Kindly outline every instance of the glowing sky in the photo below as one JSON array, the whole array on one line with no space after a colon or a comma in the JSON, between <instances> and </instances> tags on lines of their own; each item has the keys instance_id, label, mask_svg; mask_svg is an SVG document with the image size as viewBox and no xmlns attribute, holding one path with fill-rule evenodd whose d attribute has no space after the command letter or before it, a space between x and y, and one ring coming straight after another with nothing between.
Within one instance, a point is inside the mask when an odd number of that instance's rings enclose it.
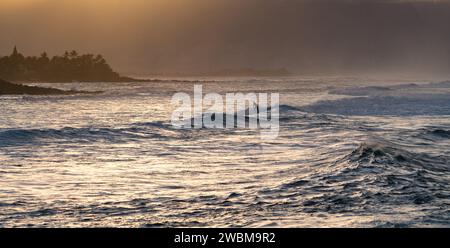
<instances>
[{"instance_id":1,"label":"glowing sky","mask_svg":"<svg viewBox=\"0 0 450 248\"><path fill-rule=\"evenodd\" d=\"M45 50L52 54L74 49L84 52L101 53L121 72L131 73L186 72L201 72L242 67L273 68L284 67L298 72L360 70L371 68L389 69L404 68L414 70L450 66L450 5L448 1L433 1L339 0L214 0L0 0L0 55L9 54L15 44L23 53L36 55Z\"/></svg>"}]
</instances>

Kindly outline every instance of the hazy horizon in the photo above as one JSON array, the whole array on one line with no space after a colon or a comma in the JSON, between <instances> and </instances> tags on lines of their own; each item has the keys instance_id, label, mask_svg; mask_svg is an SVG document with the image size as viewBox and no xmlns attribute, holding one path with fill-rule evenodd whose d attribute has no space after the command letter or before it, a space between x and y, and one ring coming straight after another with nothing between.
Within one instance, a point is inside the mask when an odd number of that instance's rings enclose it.
<instances>
[{"instance_id":1,"label":"hazy horizon","mask_svg":"<svg viewBox=\"0 0 450 248\"><path fill-rule=\"evenodd\" d=\"M145 1L141 0L60 1L50 0L5 0L0 3L0 55L9 55L16 44L21 52L27 55L37 55L46 50L50 55L61 54L66 50L103 54L117 71L124 74L145 74L174 73L186 74L205 73L229 69L234 70L242 68L269 69L285 68L294 73L382 73L447 74L450 63L450 4L446 1L328 0L318 1L294 0L277 1L269 0L251 0L247 1L227 0L212 1L200 0Z\"/></svg>"},{"instance_id":2,"label":"hazy horizon","mask_svg":"<svg viewBox=\"0 0 450 248\"><path fill-rule=\"evenodd\" d=\"M289 243L280 228L449 228L450 221L450 1L415 0L45 0L0 0L0 228L196 228L192 231L149 232L148 239L140 231L139 240L151 242L159 240L172 247L220 245L278 246ZM202 228L244 228L242 232L222 230L204 232ZM294 243L302 242L302 231L293 231ZM270 228L269 232L246 228Z\"/></svg>"}]
</instances>

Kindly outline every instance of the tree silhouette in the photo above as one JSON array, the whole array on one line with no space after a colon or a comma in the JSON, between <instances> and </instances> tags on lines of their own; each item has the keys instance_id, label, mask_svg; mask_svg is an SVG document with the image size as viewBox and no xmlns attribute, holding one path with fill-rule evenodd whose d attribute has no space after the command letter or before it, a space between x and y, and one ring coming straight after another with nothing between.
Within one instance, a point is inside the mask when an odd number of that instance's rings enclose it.
<instances>
[{"instance_id":1,"label":"tree silhouette","mask_svg":"<svg viewBox=\"0 0 450 248\"><path fill-rule=\"evenodd\" d=\"M39 57L31 56L25 57L14 47L13 53L9 56L0 57L0 77L9 80L37 81L58 82L85 81L83 82L108 81L119 81L130 80L130 78L122 77L110 67L102 55L84 54L80 55L77 51L67 51L61 56L54 56L50 59L45 51Z\"/></svg>"}]
</instances>

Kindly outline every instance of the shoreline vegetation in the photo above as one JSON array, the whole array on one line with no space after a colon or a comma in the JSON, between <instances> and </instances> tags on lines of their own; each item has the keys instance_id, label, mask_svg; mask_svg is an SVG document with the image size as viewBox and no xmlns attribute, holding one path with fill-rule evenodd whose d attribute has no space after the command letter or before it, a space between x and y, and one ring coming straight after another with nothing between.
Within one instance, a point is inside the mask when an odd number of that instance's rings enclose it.
<instances>
[{"instance_id":1,"label":"shoreline vegetation","mask_svg":"<svg viewBox=\"0 0 450 248\"><path fill-rule=\"evenodd\" d=\"M122 76L111 68L102 55L86 54L80 54L76 51L66 52L60 56L57 55L50 58L44 51L39 57L33 56L23 56L15 46L11 54L12 55L0 57L0 95L21 95L25 94L34 95L58 95L79 94L98 93L100 92L66 91L52 88L24 85L28 83L64 83L81 82L85 83L106 82L195 82L199 83L206 82L215 82L215 80L159 79L161 78L139 79L130 77ZM270 76L291 76L292 74L284 68L270 70L266 70L247 68L242 68L237 70L225 70L204 74L198 74L204 76L242 77L253 76L261 77Z\"/></svg>"},{"instance_id":2,"label":"shoreline vegetation","mask_svg":"<svg viewBox=\"0 0 450 248\"><path fill-rule=\"evenodd\" d=\"M75 51L70 52L66 51L62 56L54 56L50 58L44 51L39 57L33 56L24 56L14 47L12 55L0 57L0 78L14 82L102 82L128 82L143 81L143 80L126 77L120 75L111 68L102 55L86 54L79 54Z\"/></svg>"},{"instance_id":3,"label":"shoreline vegetation","mask_svg":"<svg viewBox=\"0 0 450 248\"><path fill-rule=\"evenodd\" d=\"M23 56L15 46L10 56L0 56L0 78L12 82L17 83L39 82L52 83L56 82L60 83L83 82L159 82L168 81L167 79L155 78L135 78L121 75L113 70L102 55L86 54L80 54L76 51L67 51L61 56L57 55L50 58L45 51L39 56ZM271 69L263 69L241 68L239 69L229 69L207 72L209 73L171 73L164 76L165 77L244 77L248 77L253 76L257 77L278 76L290 76L294 75L285 68ZM178 81L186 81L184 80L175 80Z\"/></svg>"}]
</instances>

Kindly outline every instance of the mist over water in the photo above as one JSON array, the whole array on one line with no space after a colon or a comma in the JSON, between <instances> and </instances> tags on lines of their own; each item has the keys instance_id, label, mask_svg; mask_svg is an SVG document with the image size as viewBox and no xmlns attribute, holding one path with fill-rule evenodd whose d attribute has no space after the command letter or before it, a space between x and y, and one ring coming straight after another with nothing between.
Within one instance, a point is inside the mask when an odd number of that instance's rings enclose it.
<instances>
[{"instance_id":1,"label":"mist over water","mask_svg":"<svg viewBox=\"0 0 450 248\"><path fill-rule=\"evenodd\" d=\"M450 2L444 0L115 0L0 0L0 56L11 54L15 45L19 49L2 64L8 80L91 81L66 83L26 83L67 90L65 95L44 96L0 95L0 227L450 227L450 85L448 81L450 64ZM273 140L262 140L259 129L178 129L171 125L171 116L175 108L170 104L173 94L182 91L191 94L195 84L203 84L203 93L280 93L279 136ZM105 80L118 81L134 80L114 73L108 64L121 75L150 78L149 82L92 82ZM67 51L104 55L80 60L76 52L56 57L51 64L49 58ZM2 81L3 87L15 88L15 93L30 91L30 87L21 87ZM97 61L107 74L97 74L91 61ZM49 55L45 63L34 63L44 50ZM49 89L33 88L35 92L48 92ZM38 56L24 59L21 54ZM64 77L55 77L59 70Z\"/></svg>"},{"instance_id":2,"label":"mist over water","mask_svg":"<svg viewBox=\"0 0 450 248\"><path fill-rule=\"evenodd\" d=\"M276 78L216 79L203 83L203 92L280 92L280 136L272 141L261 140L259 130L241 129L174 129L169 122L174 106L169 105L172 95L180 89L191 92L194 82L50 84L61 89L104 90L103 94L62 96L0 96L0 225L4 227L68 226L199 227L203 226L280 227L326 226L367 227L425 227L450 226L449 187L450 108L450 85L446 83L430 83L421 81L334 77L290 77Z\"/></svg>"},{"instance_id":3,"label":"mist over water","mask_svg":"<svg viewBox=\"0 0 450 248\"><path fill-rule=\"evenodd\" d=\"M447 76L450 63L450 3L446 1L332 0L319 1L293 0L276 1L272 0L220 0L216 1L202 0L132 0L128 1L112 0L88 1L25 0L17 1L8 0L0 2L0 54L5 55L10 53L15 44L25 54L38 54L46 49L51 55L74 49L81 52L102 53L120 73L144 75L149 74L207 74L222 70L243 68L270 69L285 68L294 73L307 74L379 74Z\"/></svg>"}]
</instances>

